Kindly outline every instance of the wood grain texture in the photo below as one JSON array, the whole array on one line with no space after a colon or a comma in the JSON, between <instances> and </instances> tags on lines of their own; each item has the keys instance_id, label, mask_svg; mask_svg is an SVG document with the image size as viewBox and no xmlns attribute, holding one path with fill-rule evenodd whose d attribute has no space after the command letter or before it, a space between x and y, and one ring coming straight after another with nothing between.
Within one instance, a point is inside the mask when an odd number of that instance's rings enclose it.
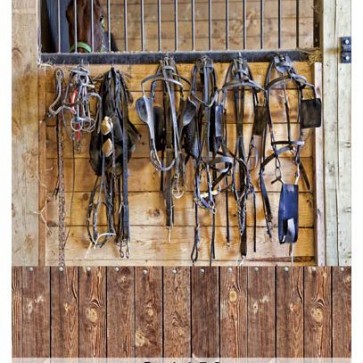
<instances>
[{"instance_id":1,"label":"wood grain texture","mask_svg":"<svg viewBox=\"0 0 363 363\"><path fill-rule=\"evenodd\" d=\"M135 267L135 301L137 302L135 306L135 357L162 357L162 350L163 345L162 338L162 268L158 267L145 268Z\"/></svg>"},{"instance_id":2,"label":"wood grain texture","mask_svg":"<svg viewBox=\"0 0 363 363\"><path fill-rule=\"evenodd\" d=\"M332 356L338 358L351 357L351 330L352 322L351 307L352 303L351 298L351 267L346 267L342 268L334 267L332 269L332 341Z\"/></svg>"},{"instance_id":3,"label":"wood grain texture","mask_svg":"<svg viewBox=\"0 0 363 363\"><path fill-rule=\"evenodd\" d=\"M197 358L208 357L219 357L219 271L217 267L205 267L203 268L192 268L191 290L192 312L192 356Z\"/></svg>"},{"instance_id":4,"label":"wood grain texture","mask_svg":"<svg viewBox=\"0 0 363 363\"><path fill-rule=\"evenodd\" d=\"M338 130L337 140L338 156L337 174L339 179L338 186L339 197L337 210L338 212L338 266L350 266L352 255L352 221L352 149L352 137L351 133L352 121L351 107L352 103L352 92L351 85L352 79L351 75L352 65L341 63L338 56L338 62L336 79L339 91L337 110ZM352 20L351 13L351 0L336 0L337 17L336 18L336 34L338 38L347 35L351 35L351 24Z\"/></svg>"},{"instance_id":5,"label":"wood grain texture","mask_svg":"<svg viewBox=\"0 0 363 363\"><path fill-rule=\"evenodd\" d=\"M23 355L22 345L23 337L22 332L23 334L23 292L22 288L23 284L22 277L22 267L13 267L12 270L12 357L22 357Z\"/></svg>"},{"instance_id":6,"label":"wood grain texture","mask_svg":"<svg viewBox=\"0 0 363 363\"><path fill-rule=\"evenodd\" d=\"M304 357L331 357L332 352L331 349L331 314L332 310L331 305L331 269L327 267L316 268L312 267L304 268Z\"/></svg>"},{"instance_id":7,"label":"wood grain texture","mask_svg":"<svg viewBox=\"0 0 363 363\"><path fill-rule=\"evenodd\" d=\"M339 219L338 204L338 187L339 185L338 172L339 167L338 162L338 123L337 116L339 103L337 77L338 70L337 68L338 58L336 21L338 17L336 5L336 1L322 0L323 10L322 14L324 27L322 32L323 36L322 48L324 56L323 65L323 96L324 104L322 121L324 125L324 166L325 188L324 193L325 197L326 239L326 265L338 265L338 229L337 216Z\"/></svg>"},{"instance_id":8,"label":"wood grain texture","mask_svg":"<svg viewBox=\"0 0 363 363\"><path fill-rule=\"evenodd\" d=\"M23 357L32 357L41 358L50 356L50 268L40 267L23 267L22 276L23 296L22 339L22 351Z\"/></svg>"},{"instance_id":9,"label":"wood grain texture","mask_svg":"<svg viewBox=\"0 0 363 363\"><path fill-rule=\"evenodd\" d=\"M107 357L134 357L134 329L135 303L135 281L134 268L122 267L111 268L110 266L107 270Z\"/></svg>"},{"instance_id":10,"label":"wood grain texture","mask_svg":"<svg viewBox=\"0 0 363 363\"><path fill-rule=\"evenodd\" d=\"M191 312L190 289L190 268L185 268L165 267L163 274L163 292L164 296L163 301L163 331L164 357L191 357Z\"/></svg>"},{"instance_id":11,"label":"wood grain texture","mask_svg":"<svg viewBox=\"0 0 363 363\"><path fill-rule=\"evenodd\" d=\"M249 267L248 270L248 351L248 357L275 357L275 319L276 315L275 306L275 269L271 267L262 268L256 267Z\"/></svg>"},{"instance_id":12,"label":"wood grain texture","mask_svg":"<svg viewBox=\"0 0 363 363\"><path fill-rule=\"evenodd\" d=\"M106 356L106 269L103 267L95 267L87 269L83 268L79 270L79 348L79 357L84 357L97 358Z\"/></svg>"},{"instance_id":13,"label":"wood grain texture","mask_svg":"<svg viewBox=\"0 0 363 363\"><path fill-rule=\"evenodd\" d=\"M326 236L325 225L326 221L325 208L324 181L324 136L323 138L324 122L321 127L314 130L315 134L314 141L314 161L315 165L314 172L314 188L315 192L314 205L315 229L315 248L316 264L319 266L325 266L326 262ZM314 75L317 97L322 97L322 63L316 63L314 67Z\"/></svg>"},{"instance_id":14,"label":"wood grain texture","mask_svg":"<svg viewBox=\"0 0 363 363\"><path fill-rule=\"evenodd\" d=\"M51 277L51 358L64 357L71 358L78 357L78 349L79 343L78 338L79 324L78 319L79 315L78 306L78 302L79 298L78 293L78 269L74 267L67 267L62 271L56 267L50 269Z\"/></svg>"},{"instance_id":15,"label":"wood grain texture","mask_svg":"<svg viewBox=\"0 0 363 363\"><path fill-rule=\"evenodd\" d=\"M299 358L304 357L304 302L303 269L296 267L278 267L276 270L276 356L280 357Z\"/></svg>"},{"instance_id":16,"label":"wood grain texture","mask_svg":"<svg viewBox=\"0 0 363 363\"><path fill-rule=\"evenodd\" d=\"M67 268L63 273L57 268L12 268L12 284L13 356L21 358L39 357L60 359L69 357L100 358L100 362L107 358L119 358L186 357L200 358L207 357L251 358L258 357L300 358L319 357L350 358L351 351L351 269L318 267L290 269L269 267L242 267L206 268L194 267L160 268L141 267L133 268L118 266L118 270L113 267L103 268Z\"/></svg>"},{"instance_id":17,"label":"wood grain texture","mask_svg":"<svg viewBox=\"0 0 363 363\"><path fill-rule=\"evenodd\" d=\"M48 228L47 223L48 215L47 217L48 208L47 210L48 196L48 187L46 184L46 168L47 150L46 135L47 131L46 118L39 120L39 153L38 157L39 169L39 232L38 249L39 253L38 258L38 266L46 266L46 244ZM45 71L40 69L38 73L38 115L46 115L46 99L45 84L46 80L45 76Z\"/></svg>"},{"instance_id":18,"label":"wood grain texture","mask_svg":"<svg viewBox=\"0 0 363 363\"><path fill-rule=\"evenodd\" d=\"M39 205L38 156L38 72L37 68L38 52L38 1L18 0L12 4L12 91L14 95L12 105L12 242L12 265L30 266L38 264L38 253L39 221L38 210Z\"/></svg>"},{"instance_id":19,"label":"wood grain texture","mask_svg":"<svg viewBox=\"0 0 363 363\"><path fill-rule=\"evenodd\" d=\"M247 302L248 298L247 291L247 267L224 267L220 269L220 353L221 357L247 357Z\"/></svg>"}]
</instances>

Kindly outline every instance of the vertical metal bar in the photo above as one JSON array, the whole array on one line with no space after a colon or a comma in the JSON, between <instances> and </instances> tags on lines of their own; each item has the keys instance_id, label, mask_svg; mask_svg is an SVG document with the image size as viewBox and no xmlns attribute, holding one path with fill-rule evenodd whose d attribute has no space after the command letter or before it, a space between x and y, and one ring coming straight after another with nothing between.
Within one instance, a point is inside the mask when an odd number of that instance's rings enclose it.
<instances>
[{"instance_id":1,"label":"vertical metal bar","mask_svg":"<svg viewBox=\"0 0 363 363\"><path fill-rule=\"evenodd\" d=\"M78 51L78 46L77 48L78 40L78 35L77 31L78 27L77 21L78 23L77 10L77 0L74 0L74 43L75 53L79 52Z\"/></svg>"},{"instance_id":2,"label":"vertical metal bar","mask_svg":"<svg viewBox=\"0 0 363 363\"><path fill-rule=\"evenodd\" d=\"M247 20L246 13L246 0L243 0L243 49L246 49L247 37L247 26L246 22Z\"/></svg>"},{"instance_id":3,"label":"vertical metal bar","mask_svg":"<svg viewBox=\"0 0 363 363\"><path fill-rule=\"evenodd\" d=\"M57 41L57 52L60 53L61 53L61 13L60 4L60 0L58 0L57 3L57 30L58 36Z\"/></svg>"},{"instance_id":4,"label":"vertical metal bar","mask_svg":"<svg viewBox=\"0 0 363 363\"><path fill-rule=\"evenodd\" d=\"M208 0L208 49L211 50L212 50L212 0Z\"/></svg>"},{"instance_id":5,"label":"vertical metal bar","mask_svg":"<svg viewBox=\"0 0 363 363\"><path fill-rule=\"evenodd\" d=\"M110 6L110 0L107 0L107 24L108 48L109 53L112 49L111 48L111 23Z\"/></svg>"},{"instance_id":6,"label":"vertical metal bar","mask_svg":"<svg viewBox=\"0 0 363 363\"><path fill-rule=\"evenodd\" d=\"M226 7L225 11L226 15L226 24L225 22L226 30L226 50L230 49L229 48L229 0L226 0Z\"/></svg>"},{"instance_id":7,"label":"vertical metal bar","mask_svg":"<svg viewBox=\"0 0 363 363\"><path fill-rule=\"evenodd\" d=\"M264 0L260 0L260 48L263 49L264 47Z\"/></svg>"},{"instance_id":8,"label":"vertical metal bar","mask_svg":"<svg viewBox=\"0 0 363 363\"><path fill-rule=\"evenodd\" d=\"M299 40L300 34L300 1L298 0L296 0L296 47L297 49L300 48L300 38Z\"/></svg>"},{"instance_id":9,"label":"vertical metal bar","mask_svg":"<svg viewBox=\"0 0 363 363\"><path fill-rule=\"evenodd\" d=\"M161 20L161 0L158 0L158 51L161 51Z\"/></svg>"},{"instance_id":10,"label":"vertical metal bar","mask_svg":"<svg viewBox=\"0 0 363 363\"><path fill-rule=\"evenodd\" d=\"M192 50L195 50L195 0L191 0L192 6L191 5L192 19Z\"/></svg>"},{"instance_id":11,"label":"vertical metal bar","mask_svg":"<svg viewBox=\"0 0 363 363\"><path fill-rule=\"evenodd\" d=\"M282 7L281 0L278 0L278 47L280 50L282 41L281 37L281 33L282 17Z\"/></svg>"},{"instance_id":12,"label":"vertical metal bar","mask_svg":"<svg viewBox=\"0 0 363 363\"><path fill-rule=\"evenodd\" d=\"M144 0L141 0L140 6L141 4L140 14L141 20L140 18L141 24L141 51L144 51L145 49L145 34L144 11Z\"/></svg>"},{"instance_id":13,"label":"vertical metal bar","mask_svg":"<svg viewBox=\"0 0 363 363\"><path fill-rule=\"evenodd\" d=\"M127 1L129 0L124 0L124 45L125 51L128 51L128 26L127 21L128 5Z\"/></svg>"},{"instance_id":14,"label":"vertical metal bar","mask_svg":"<svg viewBox=\"0 0 363 363\"><path fill-rule=\"evenodd\" d=\"M175 50L178 50L178 40L179 36L178 31L178 0L174 0L174 24L175 30L174 28L175 34Z\"/></svg>"},{"instance_id":15,"label":"vertical metal bar","mask_svg":"<svg viewBox=\"0 0 363 363\"><path fill-rule=\"evenodd\" d=\"M94 0L91 0L91 48L92 52L96 51L94 49Z\"/></svg>"}]
</instances>

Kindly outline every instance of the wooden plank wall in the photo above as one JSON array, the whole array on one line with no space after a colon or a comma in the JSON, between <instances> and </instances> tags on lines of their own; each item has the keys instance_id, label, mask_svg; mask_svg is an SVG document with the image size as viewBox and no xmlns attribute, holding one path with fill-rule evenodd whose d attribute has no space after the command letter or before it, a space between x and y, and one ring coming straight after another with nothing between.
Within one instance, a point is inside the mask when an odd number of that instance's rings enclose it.
<instances>
[{"instance_id":1,"label":"wooden plank wall","mask_svg":"<svg viewBox=\"0 0 363 363\"><path fill-rule=\"evenodd\" d=\"M226 0L212 0L212 26L211 30L212 40L212 50L226 50ZM281 47L285 49L291 49L296 48L296 0L282 0ZM261 10L259 0L247 0L246 5L246 49L260 49ZM265 49L278 49L278 2L274 0L264 0L263 40ZM192 49L192 2L188 0L178 0L178 50L187 51ZM229 49L236 50L243 49L243 5L241 0L229 0L229 36L228 43ZM174 14L175 6L173 1L161 0L161 51L171 51L175 49L175 23ZM145 38L144 47L145 51L158 51L158 4L156 0L145 0L144 7L145 20L144 24ZM141 51L141 24L140 20L141 12L140 1L127 1L128 51ZM209 50L208 33L208 1L204 0L195 1L195 50ZM313 0L300 1L299 48L313 48ZM124 0L111 0L110 5L111 12L110 19L111 30L114 37L119 51L125 51L124 18ZM107 10L107 0L102 0L103 10Z\"/></svg>"},{"instance_id":2,"label":"wooden plank wall","mask_svg":"<svg viewBox=\"0 0 363 363\"><path fill-rule=\"evenodd\" d=\"M65 144L67 222L70 232L66 248L67 265L112 265L116 264L139 265L149 264L158 265L191 265L190 254L192 249L194 228L194 206L192 197L193 183L192 166L190 162L187 169L186 195L175 202L175 223L169 243L165 226L164 202L160 191L160 179L159 174L149 161L149 153L147 128L140 122L133 104L130 109L130 117L142 136L129 164L129 195L131 230L130 260L121 261L116 246L111 242L101 249L89 249L89 243L86 227L86 219L89 196L94 184L95 176L90 166L88 153L89 135L83 137L81 153L75 155L74 167L71 143L67 137ZM57 152L54 120L47 123L43 122L41 140L41 183L47 187L47 193L44 197L47 201L47 207L42 214L47 223L47 229L42 222L40 244L46 265L57 265L58 251L58 213L57 202L52 195L56 183L57 169ZM257 173L252 176L257 192L257 252L253 254L253 213L252 204L248 205L248 217L247 221L249 250L246 263L273 264L286 264L290 259L287 245L279 245L277 235L277 215L279 199L280 185L270 183L275 177L272 163L266 169L266 179L275 218L275 229L272 241L267 236ZM314 187L308 191L305 184L301 179L300 184L300 222L299 239L295 249L295 263L308 265L315 263L314 206ZM232 243L228 248L225 241L226 225L224 196L219 197L217 207L217 265L232 264L239 258L239 245L235 202L230 194L229 207ZM43 118L54 97L54 66L39 70L39 100ZM135 100L141 96L140 83L145 76L155 72L156 65L116 66L130 75L130 89ZM286 137L286 121L280 94L281 90L276 90L271 108L275 125L275 134L282 138ZM210 215L206 212L201 216L202 234L202 243L199 264L209 264L209 241L211 221ZM310 182L314 181L314 135L311 135L303 149L302 157ZM228 144L233 151L235 140L235 126L230 97L227 101ZM287 153L282 158L285 181L295 181L295 168ZM268 63L251 63L251 69L256 81L263 85ZM315 81L314 66L303 62L295 64L298 73L303 74L311 82ZM296 92L288 89L293 125L292 131L297 138L296 114L297 106ZM245 144L248 145L250 139L253 119L250 106L246 108ZM215 64L219 88L223 84L228 64ZM189 79L192 65L182 64L178 67L181 74ZM108 66L90 66L91 72L94 76L109 70ZM73 166L75 170L75 180L72 210L69 210L71 204L73 184ZM64 69L66 75L70 67ZM250 96L247 101L252 102Z\"/></svg>"},{"instance_id":3,"label":"wooden plank wall","mask_svg":"<svg viewBox=\"0 0 363 363\"><path fill-rule=\"evenodd\" d=\"M13 272L13 357L162 357L283 357L287 358L310 357L351 357L351 269L334 267L220 267L205 268L173 267L100 267L84 268L69 267L64 271L54 268L44 268L14 267Z\"/></svg>"},{"instance_id":4,"label":"wooden plank wall","mask_svg":"<svg viewBox=\"0 0 363 363\"><path fill-rule=\"evenodd\" d=\"M340 64L339 43L339 37L351 35L351 0L321 0L318 7L322 9L323 19L322 46L323 52L323 83L324 115L323 119L324 129L324 167L325 189L326 239L326 265L351 265L351 157L351 64Z\"/></svg>"}]
</instances>

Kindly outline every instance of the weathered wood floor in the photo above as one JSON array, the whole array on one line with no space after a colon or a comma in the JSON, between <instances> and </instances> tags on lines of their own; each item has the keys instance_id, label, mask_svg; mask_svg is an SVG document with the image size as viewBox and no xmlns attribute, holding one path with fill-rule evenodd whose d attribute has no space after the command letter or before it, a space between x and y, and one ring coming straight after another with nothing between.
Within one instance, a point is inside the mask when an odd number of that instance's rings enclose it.
<instances>
[{"instance_id":1,"label":"weathered wood floor","mask_svg":"<svg viewBox=\"0 0 363 363\"><path fill-rule=\"evenodd\" d=\"M167 268L155 267L103 267L81 268L71 267L61 272L57 267L45 268L13 267L13 357L231 357L350 357L351 351L351 268L279 267Z\"/></svg>"}]
</instances>

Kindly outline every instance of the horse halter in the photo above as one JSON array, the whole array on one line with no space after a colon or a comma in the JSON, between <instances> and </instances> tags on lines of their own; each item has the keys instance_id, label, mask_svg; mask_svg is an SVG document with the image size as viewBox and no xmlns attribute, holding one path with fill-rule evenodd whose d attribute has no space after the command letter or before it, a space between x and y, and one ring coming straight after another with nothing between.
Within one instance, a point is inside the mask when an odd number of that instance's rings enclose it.
<instances>
[{"instance_id":1,"label":"horse halter","mask_svg":"<svg viewBox=\"0 0 363 363\"><path fill-rule=\"evenodd\" d=\"M281 187L278 217L278 237L281 244L286 243L290 243L290 254L292 257L292 244L296 242L298 238L298 215L299 211L298 202L299 185L298 184L300 176L302 176L308 189L310 189L310 185L305 170L301 161L301 150L308 135L309 129L321 126L321 100L316 97L316 93L314 85L308 83L305 77L298 74L294 68L291 61L288 56L280 55L274 55L269 66L265 81L266 97L268 109L268 126L270 134L273 153L267 157L265 152L266 138L266 132L263 140L264 149L260 169L260 183L266 222L267 230L270 237L272 236L272 214L271 207L264 179L264 172L265 168L271 161L275 160L275 174L276 178L270 183L281 182ZM277 140L274 131L274 125L270 109L271 90L276 86L281 86L283 93L283 101L286 120L287 140ZM297 121L299 128L299 135L297 139L292 137L291 122L291 112L288 99L286 82L292 82L298 95L298 100ZM282 164L279 156L287 152L291 153L292 159L296 166L295 180L294 183L288 183L283 179ZM308 99L303 98L303 91L309 88L313 91L313 97ZM277 77L272 79L273 70L277 73Z\"/></svg>"},{"instance_id":2,"label":"horse halter","mask_svg":"<svg viewBox=\"0 0 363 363\"><path fill-rule=\"evenodd\" d=\"M169 235L174 222L174 207L173 198L180 198L184 193L184 159L181 142L181 135L183 128L188 121L187 118L193 117L193 107L184 96L185 85L190 85L190 82L179 74L174 59L166 56L160 63L154 75L146 77L142 82L143 96L136 101L136 109L140 120L147 125L149 133L149 139L150 159L154 167L161 172L161 189L163 192L166 205L166 225L169 230ZM157 85L161 86L162 94L162 104L158 105L155 100ZM150 83L149 96L145 90L145 84Z\"/></svg>"},{"instance_id":3,"label":"horse halter","mask_svg":"<svg viewBox=\"0 0 363 363\"><path fill-rule=\"evenodd\" d=\"M88 53L92 53L92 47L88 44L86 42L78 41L77 43L72 45L69 50L70 53L75 52L76 49L80 48L84 50Z\"/></svg>"},{"instance_id":4,"label":"horse halter","mask_svg":"<svg viewBox=\"0 0 363 363\"><path fill-rule=\"evenodd\" d=\"M212 213L212 231L210 245L210 265L215 257L216 221L216 196L221 193L228 190L229 186L221 186L221 184L228 184L228 176L233 165L233 159L226 149L226 137L225 112L223 102L220 98L221 93L217 90L215 69L212 60L205 56L198 60L194 66L192 72L192 83L190 99L198 105L196 116L192 120L185 129L184 134L184 146L186 153L194 160L194 190L195 220L194 243L191 255L191 259L193 263L197 261L199 252L200 241L199 208L207 209ZM228 226L227 228L227 242L229 239ZM226 196L228 200L227 192Z\"/></svg>"},{"instance_id":5,"label":"horse halter","mask_svg":"<svg viewBox=\"0 0 363 363\"><path fill-rule=\"evenodd\" d=\"M232 61L228 69L224 85L222 89L225 98L228 91L233 91L233 96L234 116L236 124L236 141L234 153L234 162L232 172L232 182L231 187L237 206L237 212L240 240L240 253L243 262L247 255L247 239L246 216L247 210L246 206L248 197L252 195L254 210L254 230L253 234L254 246L254 252L256 252L256 232L257 225L256 198L255 189L251 178L250 171L256 167L260 153L261 136L266 124L264 114L258 110L265 108L265 104L264 89L257 83L253 79L251 71L245 59L240 56ZM250 91L253 103L254 122L251 140L250 142L248 156L246 156L246 152L244 144L244 123L247 96L245 91ZM262 93L262 105L259 101L258 93Z\"/></svg>"}]
</instances>

